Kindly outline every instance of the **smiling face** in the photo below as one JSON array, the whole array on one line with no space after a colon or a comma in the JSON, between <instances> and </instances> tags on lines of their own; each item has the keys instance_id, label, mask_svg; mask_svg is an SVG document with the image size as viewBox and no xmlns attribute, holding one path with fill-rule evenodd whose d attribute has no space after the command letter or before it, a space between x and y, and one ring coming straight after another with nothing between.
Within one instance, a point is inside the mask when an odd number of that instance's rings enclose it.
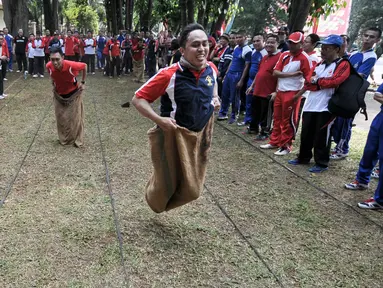
<instances>
[{"instance_id":1,"label":"smiling face","mask_svg":"<svg viewBox=\"0 0 383 288\"><path fill-rule=\"evenodd\" d=\"M206 64L209 51L209 47L208 38L205 32L201 30L193 30L188 36L185 46L181 48L181 52L186 60L194 66L197 67L204 67Z\"/></svg>"},{"instance_id":2,"label":"smiling face","mask_svg":"<svg viewBox=\"0 0 383 288\"><path fill-rule=\"evenodd\" d=\"M256 35L258 36L254 36L252 40L254 48L258 51L263 49L264 47L264 40L262 36L260 35Z\"/></svg>"}]
</instances>

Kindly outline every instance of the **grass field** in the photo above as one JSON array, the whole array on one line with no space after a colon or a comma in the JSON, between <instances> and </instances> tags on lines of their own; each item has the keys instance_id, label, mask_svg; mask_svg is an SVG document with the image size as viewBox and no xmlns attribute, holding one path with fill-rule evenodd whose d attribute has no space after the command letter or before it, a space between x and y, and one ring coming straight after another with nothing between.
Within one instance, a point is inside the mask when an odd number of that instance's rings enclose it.
<instances>
[{"instance_id":1,"label":"grass field","mask_svg":"<svg viewBox=\"0 0 383 288\"><path fill-rule=\"evenodd\" d=\"M120 80L103 78L101 74L88 78L84 100L86 119L85 148L64 147L58 144L50 79L23 79L13 72L6 84L8 99L0 101L0 197L6 201L0 208L0 287L351 287L380 287L383 268L382 213L358 210L355 203L372 195L377 182L373 180L370 191L352 192L343 189L343 184L353 179L364 147L367 132L354 129L350 158L330 164L330 170L320 175L310 175L305 167L289 167L287 161L295 156L298 144L291 155L280 159L269 151L260 151L250 137L241 134L242 129L225 123L215 126L214 137L204 195L197 201L168 213L154 214L146 204L143 191L152 169L146 132L153 124L140 116L134 108L124 109L119 106L131 98L138 87L128 76Z\"/></svg>"}]
</instances>

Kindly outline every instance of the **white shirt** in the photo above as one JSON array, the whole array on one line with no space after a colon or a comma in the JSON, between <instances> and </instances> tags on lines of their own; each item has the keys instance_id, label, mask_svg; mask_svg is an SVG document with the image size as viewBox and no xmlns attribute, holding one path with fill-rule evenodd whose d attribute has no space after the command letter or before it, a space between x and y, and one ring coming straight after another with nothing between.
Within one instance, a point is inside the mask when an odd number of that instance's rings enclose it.
<instances>
[{"instance_id":1,"label":"white shirt","mask_svg":"<svg viewBox=\"0 0 383 288\"><path fill-rule=\"evenodd\" d=\"M32 43L28 43L28 58L32 58L32 59L34 58L34 54L35 50L32 46Z\"/></svg>"},{"instance_id":2,"label":"white shirt","mask_svg":"<svg viewBox=\"0 0 383 288\"><path fill-rule=\"evenodd\" d=\"M315 65L316 67L316 64L320 62L320 58L318 57L316 53L311 53L313 54L308 54L310 60L314 67ZM302 96L303 98L307 98L309 93L310 93L310 91L306 91Z\"/></svg>"},{"instance_id":3,"label":"white shirt","mask_svg":"<svg viewBox=\"0 0 383 288\"><path fill-rule=\"evenodd\" d=\"M85 53L85 54L90 55L95 55L95 47L96 41L92 38L88 39L88 38L84 40L85 44L85 46L90 45L92 46L90 47L84 47Z\"/></svg>"},{"instance_id":4,"label":"white shirt","mask_svg":"<svg viewBox=\"0 0 383 288\"><path fill-rule=\"evenodd\" d=\"M328 103L333 94L334 94L335 88L328 88L315 91L311 91L306 99L303 109L303 112L323 112L328 111ZM315 71L317 78L328 78L332 77L336 67L336 61L327 66L323 63L319 65L315 68Z\"/></svg>"},{"instance_id":5,"label":"white shirt","mask_svg":"<svg viewBox=\"0 0 383 288\"><path fill-rule=\"evenodd\" d=\"M62 39L58 40L60 41L61 47L63 54L65 54L65 49L64 40Z\"/></svg>"},{"instance_id":6,"label":"white shirt","mask_svg":"<svg viewBox=\"0 0 383 288\"><path fill-rule=\"evenodd\" d=\"M36 48L34 48L34 57L45 57L44 46L43 48L43 43L42 39L35 39L34 42Z\"/></svg>"}]
</instances>

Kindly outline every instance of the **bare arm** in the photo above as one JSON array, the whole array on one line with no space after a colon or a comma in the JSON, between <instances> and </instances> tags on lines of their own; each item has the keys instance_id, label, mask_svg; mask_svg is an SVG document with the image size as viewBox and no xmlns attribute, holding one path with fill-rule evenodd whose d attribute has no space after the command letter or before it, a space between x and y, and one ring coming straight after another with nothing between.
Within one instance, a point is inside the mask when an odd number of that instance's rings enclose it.
<instances>
[{"instance_id":1,"label":"bare arm","mask_svg":"<svg viewBox=\"0 0 383 288\"><path fill-rule=\"evenodd\" d=\"M240 80L237 84L237 88L240 89L241 89L248 74L250 67L251 63L247 63L246 62L245 67Z\"/></svg>"},{"instance_id":2,"label":"bare arm","mask_svg":"<svg viewBox=\"0 0 383 288\"><path fill-rule=\"evenodd\" d=\"M299 76L303 74L301 71L291 72L282 72L278 70L274 70L273 72L273 76L277 78L287 78L292 77Z\"/></svg>"}]
</instances>

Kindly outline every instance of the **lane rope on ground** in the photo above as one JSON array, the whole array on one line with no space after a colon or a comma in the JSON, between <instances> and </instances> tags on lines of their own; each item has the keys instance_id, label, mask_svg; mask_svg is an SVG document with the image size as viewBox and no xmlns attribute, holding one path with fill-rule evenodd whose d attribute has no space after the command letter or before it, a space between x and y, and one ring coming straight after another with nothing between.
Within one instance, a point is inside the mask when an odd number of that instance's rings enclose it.
<instances>
[{"instance_id":1,"label":"lane rope on ground","mask_svg":"<svg viewBox=\"0 0 383 288\"><path fill-rule=\"evenodd\" d=\"M0 208L2 208L13 187L14 184L17 179L20 172L31 149L33 145L37 135L41 128L43 122L48 114L49 110L51 109L52 103L51 101L50 103L45 109L42 117L38 124L37 130L36 131L26 151L14 176L5 191L5 193L0 202Z\"/></svg>"},{"instance_id":2,"label":"lane rope on ground","mask_svg":"<svg viewBox=\"0 0 383 288\"><path fill-rule=\"evenodd\" d=\"M285 287L281 280L271 268L266 261L262 256L255 246L251 243L239 228L236 224L234 220L230 217L226 210L222 207L217 198L211 191L207 186L205 183L204 186L206 190L212 199L215 204L220 210L226 219L231 223L235 230L240 236L247 244L250 248L256 255L257 257L267 269L273 276L274 279L276 280L280 287L284 288Z\"/></svg>"},{"instance_id":3,"label":"lane rope on ground","mask_svg":"<svg viewBox=\"0 0 383 288\"><path fill-rule=\"evenodd\" d=\"M92 100L94 105L96 121L97 128L98 132L98 136L100 144L103 164L105 171L105 179L107 184L108 192L111 203L112 210L117 237L118 242L119 246L120 255L122 268L124 272L124 277L125 283L128 287L129 280L127 271L125 263L125 259L123 251L123 244L122 235L119 222L117 216L116 207L110 180L110 175L107 162L106 160L104 146L102 142L101 132L98 114L97 109L97 105L95 95L92 95Z\"/></svg>"},{"instance_id":4,"label":"lane rope on ground","mask_svg":"<svg viewBox=\"0 0 383 288\"><path fill-rule=\"evenodd\" d=\"M300 179L304 181L312 187L320 192L324 194L328 197L342 204L353 211L360 215L365 219L373 224L383 230L383 225L375 221L359 211L351 205L341 200L334 196L329 192L313 183L305 177L296 172L290 168L286 165L278 161L273 157L267 153L247 139L243 137L234 131L226 127L217 121L216 122L217 125L243 141L247 144L255 148L260 153L264 155L270 159L275 163L288 171Z\"/></svg>"}]
</instances>

